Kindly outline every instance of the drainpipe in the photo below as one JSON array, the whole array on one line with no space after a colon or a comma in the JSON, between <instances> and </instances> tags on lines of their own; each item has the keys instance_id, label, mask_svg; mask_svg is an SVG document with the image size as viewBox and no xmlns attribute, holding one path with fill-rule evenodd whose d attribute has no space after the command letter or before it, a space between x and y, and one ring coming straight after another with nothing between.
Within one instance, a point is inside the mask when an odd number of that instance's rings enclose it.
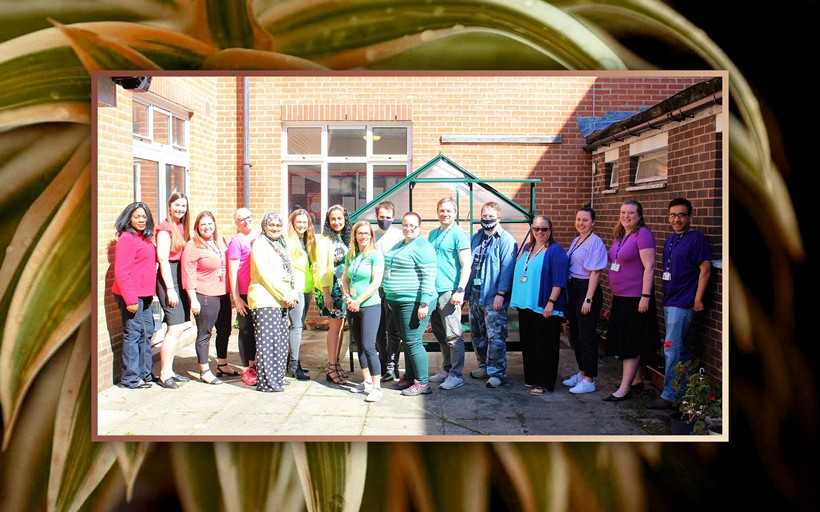
<instances>
[{"instance_id":1,"label":"drainpipe","mask_svg":"<svg viewBox=\"0 0 820 512\"><path fill-rule=\"evenodd\" d=\"M249 174L250 170L249 149L249 104L248 77L243 77L243 164L243 189L244 207L250 209L249 192Z\"/></svg>"}]
</instances>

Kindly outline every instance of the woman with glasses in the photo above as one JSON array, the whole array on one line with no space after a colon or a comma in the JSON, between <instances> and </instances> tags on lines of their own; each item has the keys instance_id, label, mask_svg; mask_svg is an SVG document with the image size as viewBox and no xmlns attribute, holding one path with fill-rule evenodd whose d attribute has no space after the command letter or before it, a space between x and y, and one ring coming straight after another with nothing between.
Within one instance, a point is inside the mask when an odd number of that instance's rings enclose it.
<instances>
[{"instance_id":1,"label":"woman with glasses","mask_svg":"<svg viewBox=\"0 0 820 512\"><path fill-rule=\"evenodd\" d=\"M567 252L569 260L569 272L567 316L569 320L571 344L574 350L579 372L564 380L563 385L568 386L571 393L588 393L596 391L594 380L597 375L598 357L598 338L596 334L597 322L603 302L603 295L599 282L600 273L606 266L607 260L606 249L601 239L593 231L595 223L595 211L589 206L581 208L576 214L575 225L578 234L572 242Z\"/></svg>"},{"instance_id":2,"label":"woman with glasses","mask_svg":"<svg viewBox=\"0 0 820 512\"><path fill-rule=\"evenodd\" d=\"M286 235L288 250L294 278L294 285L297 292L298 300L295 306L289 312L291 324L289 336L289 351L288 374L298 380L310 380L306 370L302 368L299 357L302 336L314 286L312 266L316 260L316 240L313 222L307 211L303 209L296 209L289 216Z\"/></svg>"},{"instance_id":3,"label":"woman with glasses","mask_svg":"<svg viewBox=\"0 0 820 512\"><path fill-rule=\"evenodd\" d=\"M316 251L316 263L314 267L315 300L320 317L329 319L327 339L328 363L326 371L326 381L341 385L345 383L348 376L339 363L342 348L344 323L347 316L347 306L341 288L341 281L344 271L345 258L349 250L348 244L351 231L348 212L340 205L334 205L329 208L326 214L322 234L317 242Z\"/></svg>"},{"instance_id":4,"label":"woman with glasses","mask_svg":"<svg viewBox=\"0 0 820 512\"><path fill-rule=\"evenodd\" d=\"M641 203L635 200L625 200L620 208L619 222L615 229L613 243L608 253L610 264L608 272L608 279L612 295L612 301L606 348L606 353L622 361L622 378L618 388L603 400L614 402L626 400L632 396L632 389L644 387L640 367L641 356L649 353L660 344L659 330L654 292L655 240L653 234L645 225Z\"/></svg>"},{"instance_id":5,"label":"woman with glasses","mask_svg":"<svg viewBox=\"0 0 820 512\"><path fill-rule=\"evenodd\" d=\"M382 396L381 383L381 366L376 347L376 337L381 317L381 299L377 291L381 285L384 266L384 259L381 251L376 249L372 225L367 221L359 221L353 226L350 247L346 260L346 270L341 283L347 307L352 339L356 342L358 355L364 381L350 390L364 393L366 402L377 402Z\"/></svg>"},{"instance_id":6,"label":"woman with glasses","mask_svg":"<svg viewBox=\"0 0 820 512\"><path fill-rule=\"evenodd\" d=\"M401 227L404 239L392 247L384 256L385 273L383 286L385 297L392 312L391 316L403 341L406 371L405 375L393 385L393 389L402 390L402 395L413 396L432 393L432 389L429 383L427 355L422 338L429 321L429 303L437 297L435 286L437 263L435 250L428 240L420 236L421 217L416 212L409 212L403 215Z\"/></svg>"},{"instance_id":7,"label":"woman with glasses","mask_svg":"<svg viewBox=\"0 0 820 512\"><path fill-rule=\"evenodd\" d=\"M567 256L563 248L554 241L551 219L544 216L535 216L530 233L522 245L522 250L516 262L510 301L510 307L516 308L519 314L520 333L525 384L532 387L530 395L541 396L554 390L558 370L560 337L567 299L566 287L567 275Z\"/></svg>"},{"instance_id":8,"label":"woman with glasses","mask_svg":"<svg viewBox=\"0 0 820 512\"><path fill-rule=\"evenodd\" d=\"M293 274L283 231L284 226L281 216L274 212L267 212L262 220L262 233L252 245L251 258L251 280L248 292L249 305L253 316L256 342L256 352L255 357L257 369L256 390L264 392L282 392L288 352L288 310L296 304L299 296L294 288Z\"/></svg>"}]
</instances>

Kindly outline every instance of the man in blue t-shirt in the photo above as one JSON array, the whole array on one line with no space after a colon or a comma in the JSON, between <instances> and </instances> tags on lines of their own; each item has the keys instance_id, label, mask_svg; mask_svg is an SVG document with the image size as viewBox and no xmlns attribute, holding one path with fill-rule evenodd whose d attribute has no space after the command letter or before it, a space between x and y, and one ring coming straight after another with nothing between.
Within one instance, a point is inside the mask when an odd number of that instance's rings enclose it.
<instances>
[{"instance_id":1,"label":"man in blue t-shirt","mask_svg":"<svg viewBox=\"0 0 820 512\"><path fill-rule=\"evenodd\" d=\"M457 210L455 200L451 197L445 197L437 203L437 215L441 225L429 232L428 239L435 249L437 261L436 290L438 295L431 315L430 326L440 346L442 361L442 370L429 378L430 382L440 383L440 389L447 390L463 386L462 371L464 366L465 348L461 319L461 312L464 301L464 295L470 273L471 253L470 238L466 231L456 224Z\"/></svg>"},{"instance_id":2,"label":"man in blue t-shirt","mask_svg":"<svg viewBox=\"0 0 820 512\"><path fill-rule=\"evenodd\" d=\"M673 231L668 237L663 247L662 268L663 300L666 331L664 346L665 366L664 389L660 396L649 407L655 409L669 409L681 396L683 391L674 390L672 386L675 376L674 369L678 362L690 360L690 354L687 336L694 312L704 311L703 299L711 274L711 253L708 241L703 233L691 228L692 205L686 198L675 198L669 202L669 221Z\"/></svg>"}]
</instances>

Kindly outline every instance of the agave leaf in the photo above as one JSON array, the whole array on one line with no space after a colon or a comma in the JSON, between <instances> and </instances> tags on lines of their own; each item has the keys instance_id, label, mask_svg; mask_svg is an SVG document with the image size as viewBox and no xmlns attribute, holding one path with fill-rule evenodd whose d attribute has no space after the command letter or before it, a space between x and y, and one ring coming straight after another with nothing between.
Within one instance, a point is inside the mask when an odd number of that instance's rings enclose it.
<instances>
[{"instance_id":1,"label":"agave leaf","mask_svg":"<svg viewBox=\"0 0 820 512\"><path fill-rule=\"evenodd\" d=\"M177 494L183 510L188 510L202 512L221 512L224 508L220 505L223 501L218 473L214 469L217 463L214 452L214 445L210 443L173 443L169 445L171 463L175 480Z\"/></svg>"},{"instance_id":2,"label":"agave leaf","mask_svg":"<svg viewBox=\"0 0 820 512\"><path fill-rule=\"evenodd\" d=\"M239 48L233 48L220 51L206 58L202 65L202 69L225 70L289 70L312 69L319 70L328 68L312 61L280 53Z\"/></svg>"},{"instance_id":3,"label":"agave leaf","mask_svg":"<svg viewBox=\"0 0 820 512\"><path fill-rule=\"evenodd\" d=\"M54 21L50 20L58 30L64 33L69 40L72 47L87 71L92 71L104 69L143 69L152 70L159 69L157 65L140 53L124 45L116 43L110 39L85 29L67 26Z\"/></svg>"},{"instance_id":4,"label":"agave leaf","mask_svg":"<svg viewBox=\"0 0 820 512\"><path fill-rule=\"evenodd\" d=\"M128 21L132 22L159 19L174 19L180 16L189 2L169 0L28 0L24 2L19 0L0 0L0 12L4 13L0 21L0 41L9 40L22 35L50 27L47 17L55 17L66 23L86 22L106 20L113 21Z\"/></svg>"},{"instance_id":5,"label":"agave leaf","mask_svg":"<svg viewBox=\"0 0 820 512\"><path fill-rule=\"evenodd\" d=\"M134 442L124 443L123 442L110 444L116 455L118 463L126 484L126 500L131 501L133 494L135 483L140 470L145 460L146 455L152 446L152 443Z\"/></svg>"},{"instance_id":6,"label":"agave leaf","mask_svg":"<svg viewBox=\"0 0 820 512\"><path fill-rule=\"evenodd\" d=\"M489 481L490 459L488 446L483 443L466 443L462 444L444 443L428 443L416 447L417 456L405 459L400 456L399 460L421 463L416 469L408 468L407 473L411 476L411 494L415 499L415 507L422 511L422 501L429 503L431 511L444 510L455 512L471 512L488 510L489 493L487 487L478 483ZM446 485L434 485L438 482L446 482ZM415 448L411 444L406 444L406 448ZM430 500L423 500L428 492ZM454 500L452 496L459 496L459 500Z\"/></svg>"},{"instance_id":7,"label":"agave leaf","mask_svg":"<svg viewBox=\"0 0 820 512\"><path fill-rule=\"evenodd\" d=\"M74 331L90 313L90 281L91 229L76 229L77 226L90 226L91 217L90 172L83 172L74 184L33 249L15 287L8 309L0 350L0 402L3 412L5 427L3 444L8 445L24 394L48 359L64 341L66 334Z\"/></svg>"},{"instance_id":8,"label":"agave leaf","mask_svg":"<svg viewBox=\"0 0 820 512\"><path fill-rule=\"evenodd\" d=\"M49 510L71 511L78 510L97 487L116 462L116 455L112 446L107 443L91 443L91 373L89 364L90 354L91 321L89 316L90 302L86 304L85 317L74 340L69 359L56 402L57 407L47 501Z\"/></svg>"},{"instance_id":9,"label":"agave leaf","mask_svg":"<svg viewBox=\"0 0 820 512\"><path fill-rule=\"evenodd\" d=\"M193 7L193 21L186 30L191 36L220 48L240 48L270 51L275 49L274 38L258 22L253 11L253 0L198 0Z\"/></svg>"},{"instance_id":10,"label":"agave leaf","mask_svg":"<svg viewBox=\"0 0 820 512\"><path fill-rule=\"evenodd\" d=\"M508 35L539 49L566 68L588 68L623 69L623 62L588 29L574 18L549 4L530 0L442 0L435 2L396 0L353 0L346 2L336 2L329 0L285 0L278 2L270 2L259 8L260 23L275 36L278 51L314 60L320 60L339 53L434 30L450 29L454 27L481 28L494 30ZM417 42L422 43L424 38L417 38Z\"/></svg>"},{"instance_id":11,"label":"agave leaf","mask_svg":"<svg viewBox=\"0 0 820 512\"><path fill-rule=\"evenodd\" d=\"M292 511L299 512L304 509L305 504L294 463L292 450L283 443L216 443L214 447L216 464L226 512L257 511Z\"/></svg>"},{"instance_id":12,"label":"agave leaf","mask_svg":"<svg viewBox=\"0 0 820 512\"><path fill-rule=\"evenodd\" d=\"M71 334L65 342L49 360L27 395L18 422L18 430L0 455L0 492L4 509L16 511L45 510L44 496L47 496L56 411L55 392L60 389L70 353L73 349L73 340L78 336L76 332Z\"/></svg>"},{"instance_id":13,"label":"agave leaf","mask_svg":"<svg viewBox=\"0 0 820 512\"><path fill-rule=\"evenodd\" d=\"M307 506L308 512L358 512L361 506L367 468L367 444L362 442L352 443L340 442L332 443L328 442L308 443L295 442L291 444L299 477Z\"/></svg>"}]
</instances>

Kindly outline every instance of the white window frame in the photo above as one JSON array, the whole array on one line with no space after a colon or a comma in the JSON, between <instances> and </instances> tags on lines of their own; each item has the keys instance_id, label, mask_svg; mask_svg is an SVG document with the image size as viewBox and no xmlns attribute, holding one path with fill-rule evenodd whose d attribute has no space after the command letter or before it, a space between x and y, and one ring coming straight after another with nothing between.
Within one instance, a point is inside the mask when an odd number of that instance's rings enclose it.
<instances>
[{"instance_id":1,"label":"white window frame","mask_svg":"<svg viewBox=\"0 0 820 512\"><path fill-rule=\"evenodd\" d=\"M412 125L408 122L387 122L383 121L373 122L362 121L340 122L284 122L282 126L282 142L281 146L282 162L282 196L281 211L288 211L290 194L288 187L289 167L293 165L320 165L321 199L321 211L323 216L330 205L328 201L328 191L329 163L364 163L366 167L366 203L373 200L373 189L374 167L380 165L405 166L405 177L411 173L412 153ZM366 138L366 147L365 156L357 157L332 157L328 155L329 149L329 130L338 128L345 129L365 128ZM287 132L288 128L321 128L321 154L315 155L294 155L288 154L288 145ZM407 154L373 154L373 128L405 128L407 132ZM316 227L321 230L321 225Z\"/></svg>"},{"instance_id":2,"label":"white window frame","mask_svg":"<svg viewBox=\"0 0 820 512\"><path fill-rule=\"evenodd\" d=\"M633 142L629 144L630 160L630 172L634 172L632 178L634 185L649 184L661 182L666 182L667 176L656 175L648 178L638 178L638 169L641 160L662 153L667 153L668 149L668 132L663 132L653 136Z\"/></svg>"}]
</instances>

